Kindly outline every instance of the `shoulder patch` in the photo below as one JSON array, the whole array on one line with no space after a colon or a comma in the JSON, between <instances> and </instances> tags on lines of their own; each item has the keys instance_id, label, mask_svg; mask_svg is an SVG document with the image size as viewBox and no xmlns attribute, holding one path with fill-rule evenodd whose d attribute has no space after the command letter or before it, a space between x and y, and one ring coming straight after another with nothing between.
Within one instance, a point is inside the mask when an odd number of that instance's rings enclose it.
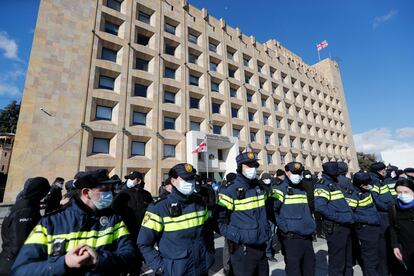
<instances>
[{"instance_id":1,"label":"shoulder patch","mask_svg":"<svg viewBox=\"0 0 414 276\"><path fill-rule=\"evenodd\" d=\"M155 205L164 200L167 199L168 195L164 195L166 196L159 197L155 200L154 200L153 204Z\"/></svg>"}]
</instances>

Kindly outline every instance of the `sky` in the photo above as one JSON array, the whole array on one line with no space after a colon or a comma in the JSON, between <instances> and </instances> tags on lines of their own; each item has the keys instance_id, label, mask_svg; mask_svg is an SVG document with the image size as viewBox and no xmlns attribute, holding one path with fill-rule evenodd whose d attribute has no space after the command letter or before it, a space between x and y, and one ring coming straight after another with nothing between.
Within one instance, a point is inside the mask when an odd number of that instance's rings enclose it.
<instances>
[{"instance_id":1,"label":"sky","mask_svg":"<svg viewBox=\"0 0 414 276\"><path fill-rule=\"evenodd\" d=\"M320 52L322 58L333 57L339 64L356 147L358 151L371 152L410 147L414 146L414 0L353 0L343 1L321 0L294 0L290 1L272 0L188 0L189 3L199 8L206 8L211 16L218 18L223 17L230 26L240 28L242 32L248 35L254 35L259 42L265 42L270 39L276 39L284 46L301 57L305 63L312 65L318 61L316 44L324 40L328 40L329 46ZM14 99L19 100L23 94L25 75L29 60L39 4L39 0L1 0L0 5L0 109Z\"/></svg>"}]
</instances>

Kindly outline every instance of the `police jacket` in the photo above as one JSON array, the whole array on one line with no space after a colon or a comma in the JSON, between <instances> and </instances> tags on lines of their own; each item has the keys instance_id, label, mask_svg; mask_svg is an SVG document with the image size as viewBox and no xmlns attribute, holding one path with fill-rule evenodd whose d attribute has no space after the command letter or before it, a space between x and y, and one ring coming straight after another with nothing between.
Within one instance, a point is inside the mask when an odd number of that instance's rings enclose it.
<instances>
[{"instance_id":1,"label":"police jacket","mask_svg":"<svg viewBox=\"0 0 414 276\"><path fill-rule=\"evenodd\" d=\"M389 191L393 197L394 201L397 199L397 193L395 189L395 185L398 180L398 178L396 179L390 178L392 177L388 177L384 179L384 184L388 186Z\"/></svg>"},{"instance_id":2,"label":"police jacket","mask_svg":"<svg viewBox=\"0 0 414 276\"><path fill-rule=\"evenodd\" d=\"M273 192L272 197L276 198L274 209L277 214L276 219L277 225L284 234L291 233L306 236L312 235L316 229L316 225L311 213L307 194L302 183L294 185L286 178L281 184L273 186Z\"/></svg>"},{"instance_id":3,"label":"police jacket","mask_svg":"<svg viewBox=\"0 0 414 276\"><path fill-rule=\"evenodd\" d=\"M207 221L209 217L207 207L201 202L196 201L194 197L181 194L174 186L171 194L150 205L144 217L137 242L139 248L147 264L154 270L156 274L165 275L198 275L207 274L208 270L214 263L214 245L208 243L210 235ZM158 249L153 248L156 245Z\"/></svg>"},{"instance_id":4,"label":"police jacket","mask_svg":"<svg viewBox=\"0 0 414 276\"><path fill-rule=\"evenodd\" d=\"M364 224L373 225L380 225L380 217L370 192L358 188L354 186L349 188L344 194L344 195L349 206L352 208L354 216L355 222Z\"/></svg>"},{"instance_id":5,"label":"police jacket","mask_svg":"<svg viewBox=\"0 0 414 276\"><path fill-rule=\"evenodd\" d=\"M388 206L393 203L394 203L394 199L389 190L389 188L387 184L385 184L381 176L377 173L370 172L371 180L371 184L373 187L371 191L372 196L374 200L378 211L381 212L388 212Z\"/></svg>"},{"instance_id":6,"label":"police jacket","mask_svg":"<svg viewBox=\"0 0 414 276\"><path fill-rule=\"evenodd\" d=\"M87 206L76 196L66 208L58 211L42 218L33 230L21 249L13 266L11 275L109 275L118 275L123 271L129 268L130 263L135 260L136 252L125 225L122 221L119 216L113 214L110 209L103 210L99 212L94 212ZM65 262L65 254L72 249L81 244L85 244L95 249L98 254L98 261L95 267L86 267L78 269L71 269L66 267Z\"/></svg>"},{"instance_id":7,"label":"police jacket","mask_svg":"<svg viewBox=\"0 0 414 276\"><path fill-rule=\"evenodd\" d=\"M267 198L267 194L260 187L258 179L250 180L238 173L232 184L225 189L221 190L218 197L218 207L219 211L218 226L221 234L226 238L238 244L253 245L264 245L271 235L270 225L268 222L268 217L266 210L265 202Z\"/></svg>"},{"instance_id":8,"label":"police jacket","mask_svg":"<svg viewBox=\"0 0 414 276\"><path fill-rule=\"evenodd\" d=\"M326 220L341 224L351 224L354 222L353 213L346 201L343 193L338 184L336 179L326 174L322 174L322 178L316 183L314 195L315 195L315 207L316 211L320 213L324 218Z\"/></svg>"}]
</instances>

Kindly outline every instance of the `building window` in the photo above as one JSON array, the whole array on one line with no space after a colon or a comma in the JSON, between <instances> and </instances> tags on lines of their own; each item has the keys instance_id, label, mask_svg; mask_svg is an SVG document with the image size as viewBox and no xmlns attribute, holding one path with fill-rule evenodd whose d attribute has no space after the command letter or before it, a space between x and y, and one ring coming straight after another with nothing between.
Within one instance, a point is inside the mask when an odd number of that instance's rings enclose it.
<instances>
[{"instance_id":1,"label":"building window","mask_svg":"<svg viewBox=\"0 0 414 276\"><path fill-rule=\"evenodd\" d=\"M199 131L200 131L200 123L198 122L191 121L190 124L190 130Z\"/></svg>"},{"instance_id":2,"label":"building window","mask_svg":"<svg viewBox=\"0 0 414 276\"><path fill-rule=\"evenodd\" d=\"M211 83L211 91L214 92L219 92L219 83L217 83L213 81Z\"/></svg>"},{"instance_id":3,"label":"building window","mask_svg":"<svg viewBox=\"0 0 414 276\"><path fill-rule=\"evenodd\" d=\"M110 77L101 75L99 78L99 88L102 89L114 90L114 88L115 78Z\"/></svg>"},{"instance_id":4,"label":"building window","mask_svg":"<svg viewBox=\"0 0 414 276\"><path fill-rule=\"evenodd\" d=\"M280 155L280 159L282 165L283 164L285 163L285 155Z\"/></svg>"},{"instance_id":5,"label":"building window","mask_svg":"<svg viewBox=\"0 0 414 276\"><path fill-rule=\"evenodd\" d=\"M262 69L262 67L263 66L258 64L258 72L262 72L263 67Z\"/></svg>"},{"instance_id":6,"label":"building window","mask_svg":"<svg viewBox=\"0 0 414 276\"><path fill-rule=\"evenodd\" d=\"M101 59L110 61L115 62L116 62L117 56L117 51L114 51L110 49L104 47L102 48Z\"/></svg>"},{"instance_id":7,"label":"building window","mask_svg":"<svg viewBox=\"0 0 414 276\"><path fill-rule=\"evenodd\" d=\"M270 138L271 140L270 135L266 134L265 134L265 144L270 144Z\"/></svg>"},{"instance_id":8,"label":"building window","mask_svg":"<svg viewBox=\"0 0 414 276\"><path fill-rule=\"evenodd\" d=\"M112 120L112 108L110 107L98 105L96 107L96 114L95 118L98 120L108 120L108 121Z\"/></svg>"},{"instance_id":9,"label":"building window","mask_svg":"<svg viewBox=\"0 0 414 276\"><path fill-rule=\"evenodd\" d=\"M238 116L238 109L233 107L231 109L232 118L237 118Z\"/></svg>"},{"instance_id":10,"label":"building window","mask_svg":"<svg viewBox=\"0 0 414 276\"><path fill-rule=\"evenodd\" d=\"M252 96L253 98L252 94L248 93L246 94L247 102L252 102Z\"/></svg>"},{"instance_id":11,"label":"building window","mask_svg":"<svg viewBox=\"0 0 414 276\"><path fill-rule=\"evenodd\" d=\"M121 2L123 1L113 0L107 0L106 5L108 7L117 11L120 11L121 9Z\"/></svg>"},{"instance_id":12,"label":"building window","mask_svg":"<svg viewBox=\"0 0 414 276\"><path fill-rule=\"evenodd\" d=\"M164 91L164 103L173 103L174 105L175 101L175 93L170 92L166 91Z\"/></svg>"},{"instance_id":13,"label":"building window","mask_svg":"<svg viewBox=\"0 0 414 276\"><path fill-rule=\"evenodd\" d=\"M212 113L216 113L219 114L220 112L220 107L221 105L217 103L212 103Z\"/></svg>"},{"instance_id":14,"label":"building window","mask_svg":"<svg viewBox=\"0 0 414 276\"><path fill-rule=\"evenodd\" d=\"M148 46L150 38L150 37L147 36L142 34L138 34L137 37L137 44L143 45L144 46Z\"/></svg>"},{"instance_id":15,"label":"building window","mask_svg":"<svg viewBox=\"0 0 414 276\"><path fill-rule=\"evenodd\" d=\"M233 129L233 137L241 138L240 137L240 129L234 128Z\"/></svg>"},{"instance_id":16,"label":"building window","mask_svg":"<svg viewBox=\"0 0 414 276\"><path fill-rule=\"evenodd\" d=\"M166 54L174 56L175 54L176 47L171 45L166 44L165 47L165 52Z\"/></svg>"},{"instance_id":17,"label":"building window","mask_svg":"<svg viewBox=\"0 0 414 276\"><path fill-rule=\"evenodd\" d=\"M164 117L164 129L175 129L175 120L177 119L170 117Z\"/></svg>"},{"instance_id":18,"label":"building window","mask_svg":"<svg viewBox=\"0 0 414 276\"><path fill-rule=\"evenodd\" d=\"M237 97L237 89L230 87L230 97Z\"/></svg>"},{"instance_id":19,"label":"building window","mask_svg":"<svg viewBox=\"0 0 414 276\"><path fill-rule=\"evenodd\" d=\"M92 153L103 153L108 154L109 152L110 139L97 138L93 138L93 144Z\"/></svg>"},{"instance_id":20,"label":"building window","mask_svg":"<svg viewBox=\"0 0 414 276\"><path fill-rule=\"evenodd\" d=\"M254 132L250 132L250 140L251 142L255 142L256 140L256 133Z\"/></svg>"},{"instance_id":21,"label":"building window","mask_svg":"<svg viewBox=\"0 0 414 276\"><path fill-rule=\"evenodd\" d=\"M133 125L141 125L145 126L146 124L146 118L147 114L142 112L133 112Z\"/></svg>"},{"instance_id":22,"label":"building window","mask_svg":"<svg viewBox=\"0 0 414 276\"><path fill-rule=\"evenodd\" d=\"M189 81L190 85L199 86L199 77L190 74L189 79Z\"/></svg>"},{"instance_id":23,"label":"building window","mask_svg":"<svg viewBox=\"0 0 414 276\"><path fill-rule=\"evenodd\" d=\"M227 57L229 60L233 60L234 58L234 53L227 51Z\"/></svg>"},{"instance_id":24,"label":"building window","mask_svg":"<svg viewBox=\"0 0 414 276\"><path fill-rule=\"evenodd\" d=\"M268 164L272 164L272 154L267 154L267 162Z\"/></svg>"},{"instance_id":25,"label":"building window","mask_svg":"<svg viewBox=\"0 0 414 276\"><path fill-rule=\"evenodd\" d=\"M188 36L188 41L192 43L197 44L198 42L198 36L195 35L191 33L189 33Z\"/></svg>"},{"instance_id":26,"label":"building window","mask_svg":"<svg viewBox=\"0 0 414 276\"><path fill-rule=\"evenodd\" d=\"M212 42L209 42L209 50L215 53L217 53L217 45Z\"/></svg>"},{"instance_id":27,"label":"building window","mask_svg":"<svg viewBox=\"0 0 414 276\"><path fill-rule=\"evenodd\" d=\"M266 116L263 116L263 123L264 125L268 125L268 120L270 119Z\"/></svg>"},{"instance_id":28,"label":"building window","mask_svg":"<svg viewBox=\"0 0 414 276\"><path fill-rule=\"evenodd\" d=\"M233 69L229 68L228 71L229 77L235 78L235 72L237 72Z\"/></svg>"},{"instance_id":29,"label":"building window","mask_svg":"<svg viewBox=\"0 0 414 276\"><path fill-rule=\"evenodd\" d=\"M213 133L216 134L221 134L221 131L222 127L217 125L213 125Z\"/></svg>"},{"instance_id":30,"label":"building window","mask_svg":"<svg viewBox=\"0 0 414 276\"><path fill-rule=\"evenodd\" d=\"M131 144L131 156L145 156L145 144L146 143L142 142L133 141Z\"/></svg>"},{"instance_id":31,"label":"building window","mask_svg":"<svg viewBox=\"0 0 414 276\"><path fill-rule=\"evenodd\" d=\"M111 22L107 21L105 21L104 30L106 32L117 36L118 34L119 29L119 25L117 25Z\"/></svg>"},{"instance_id":32,"label":"building window","mask_svg":"<svg viewBox=\"0 0 414 276\"><path fill-rule=\"evenodd\" d=\"M266 99L262 98L261 101L261 103L262 107L266 107Z\"/></svg>"},{"instance_id":33,"label":"building window","mask_svg":"<svg viewBox=\"0 0 414 276\"><path fill-rule=\"evenodd\" d=\"M254 113L252 112L248 112L248 117L249 121L254 121Z\"/></svg>"},{"instance_id":34,"label":"building window","mask_svg":"<svg viewBox=\"0 0 414 276\"><path fill-rule=\"evenodd\" d=\"M198 56L194 54L190 53L189 54L189 62L195 64L197 64L198 58Z\"/></svg>"},{"instance_id":35,"label":"building window","mask_svg":"<svg viewBox=\"0 0 414 276\"><path fill-rule=\"evenodd\" d=\"M136 83L134 89L134 96L145 97L146 99L147 95L148 86L147 86L143 84Z\"/></svg>"},{"instance_id":36,"label":"building window","mask_svg":"<svg viewBox=\"0 0 414 276\"><path fill-rule=\"evenodd\" d=\"M142 58L136 58L136 69L144 71L148 71L149 61L141 59Z\"/></svg>"},{"instance_id":37,"label":"building window","mask_svg":"<svg viewBox=\"0 0 414 276\"><path fill-rule=\"evenodd\" d=\"M165 23L164 30L169 33L175 35L176 31L176 26L174 26L168 23Z\"/></svg>"},{"instance_id":38,"label":"building window","mask_svg":"<svg viewBox=\"0 0 414 276\"><path fill-rule=\"evenodd\" d=\"M215 62L210 62L210 71L218 72L217 71L218 64L214 63Z\"/></svg>"},{"instance_id":39,"label":"building window","mask_svg":"<svg viewBox=\"0 0 414 276\"><path fill-rule=\"evenodd\" d=\"M245 75L245 83L250 83L250 76Z\"/></svg>"},{"instance_id":40,"label":"building window","mask_svg":"<svg viewBox=\"0 0 414 276\"><path fill-rule=\"evenodd\" d=\"M151 15L148 14L142 11L139 11L138 14L138 20L145 23L150 24Z\"/></svg>"},{"instance_id":41,"label":"building window","mask_svg":"<svg viewBox=\"0 0 414 276\"><path fill-rule=\"evenodd\" d=\"M218 149L218 153L217 151L218 155L218 160L220 161L224 161L223 156L223 150L222 149Z\"/></svg>"},{"instance_id":42,"label":"building window","mask_svg":"<svg viewBox=\"0 0 414 276\"><path fill-rule=\"evenodd\" d=\"M245 57L244 56L243 61L244 66L249 67L249 61L251 61L247 58Z\"/></svg>"},{"instance_id":43,"label":"building window","mask_svg":"<svg viewBox=\"0 0 414 276\"><path fill-rule=\"evenodd\" d=\"M195 109L199 109L199 104L200 100L196 98L190 97L190 108Z\"/></svg>"},{"instance_id":44,"label":"building window","mask_svg":"<svg viewBox=\"0 0 414 276\"><path fill-rule=\"evenodd\" d=\"M4 171L5 165L2 165L2 169L0 170Z\"/></svg>"},{"instance_id":45,"label":"building window","mask_svg":"<svg viewBox=\"0 0 414 276\"><path fill-rule=\"evenodd\" d=\"M167 144L165 144L164 147L164 158L173 157L175 157L175 145Z\"/></svg>"},{"instance_id":46,"label":"building window","mask_svg":"<svg viewBox=\"0 0 414 276\"><path fill-rule=\"evenodd\" d=\"M175 79L175 74L176 70L168 67L165 67L164 76L166 78Z\"/></svg>"}]
</instances>

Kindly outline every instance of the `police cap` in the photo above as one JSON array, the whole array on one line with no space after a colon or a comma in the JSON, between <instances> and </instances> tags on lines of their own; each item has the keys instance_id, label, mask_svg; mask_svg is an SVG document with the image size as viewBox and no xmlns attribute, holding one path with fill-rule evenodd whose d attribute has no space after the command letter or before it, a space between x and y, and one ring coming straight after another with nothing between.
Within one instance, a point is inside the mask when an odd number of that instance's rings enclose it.
<instances>
[{"instance_id":1,"label":"police cap","mask_svg":"<svg viewBox=\"0 0 414 276\"><path fill-rule=\"evenodd\" d=\"M358 187L362 186L360 185L365 185L369 184L371 180L371 175L370 177L369 173L363 172L358 172L354 174L353 179L353 184Z\"/></svg>"},{"instance_id":2,"label":"police cap","mask_svg":"<svg viewBox=\"0 0 414 276\"><path fill-rule=\"evenodd\" d=\"M303 165L301 163L297 162L291 162L286 165L285 166L285 171L287 172L291 172L293 174L302 174L304 169Z\"/></svg>"},{"instance_id":3,"label":"police cap","mask_svg":"<svg viewBox=\"0 0 414 276\"><path fill-rule=\"evenodd\" d=\"M331 176L338 176L339 172L338 163L336 162L327 162L322 165L323 170L323 174L324 173Z\"/></svg>"},{"instance_id":4,"label":"police cap","mask_svg":"<svg viewBox=\"0 0 414 276\"><path fill-rule=\"evenodd\" d=\"M259 167L259 163L256 161L258 161L257 156L254 152L243 152L245 153L240 153L236 158L237 166L239 166L243 164L253 164L256 168Z\"/></svg>"},{"instance_id":5,"label":"police cap","mask_svg":"<svg viewBox=\"0 0 414 276\"><path fill-rule=\"evenodd\" d=\"M185 180L191 180L195 178L196 174L196 170L191 164L187 163L180 163L171 168L169 172L169 177L174 178L180 177Z\"/></svg>"},{"instance_id":6,"label":"police cap","mask_svg":"<svg viewBox=\"0 0 414 276\"><path fill-rule=\"evenodd\" d=\"M371 163L370 170L370 171L375 172L377 172L385 169L386 167L386 165L382 162L376 162L372 164Z\"/></svg>"},{"instance_id":7,"label":"police cap","mask_svg":"<svg viewBox=\"0 0 414 276\"><path fill-rule=\"evenodd\" d=\"M410 168L405 168L404 171L404 173L414 173L414 168L408 167Z\"/></svg>"},{"instance_id":8,"label":"police cap","mask_svg":"<svg viewBox=\"0 0 414 276\"><path fill-rule=\"evenodd\" d=\"M73 186L77 189L88 188L92 189L97 187L101 185L113 184L119 181L110 179L108 175L108 171L105 169L99 169L97 170L86 172L81 172L77 173L75 177L75 181L73 182Z\"/></svg>"},{"instance_id":9,"label":"police cap","mask_svg":"<svg viewBox=\"0 0 414 276\"><path fill-rule=\"evenodd\" d=\"M338 164L338 174L346 174L348 171L348 167L347 163L343 162L337 162Z\"/></svg>"}]
</instances>

